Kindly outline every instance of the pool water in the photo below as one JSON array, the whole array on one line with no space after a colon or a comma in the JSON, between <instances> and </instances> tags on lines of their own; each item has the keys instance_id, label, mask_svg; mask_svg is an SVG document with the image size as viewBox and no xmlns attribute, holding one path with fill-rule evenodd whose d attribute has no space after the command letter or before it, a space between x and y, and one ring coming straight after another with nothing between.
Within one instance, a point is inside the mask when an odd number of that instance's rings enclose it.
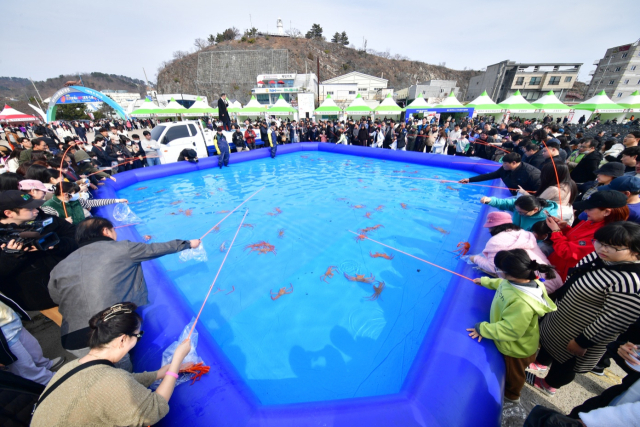
<instances>
[{"instance_id":1,"label":"pool water","mask_svg":"<svg viewBox=\"0 0 640 427\"><path fill-rule=\"evenodd\" d=\"M396 179L388 176L458 180L469 174L461 171L321 152L307 151L235 164L221 170L216 168L146 181L118 191L118 197L127 198L133 211L144 221L135 228L151 242L198 238L250 195L265 187L203 240L209 261L181 261L176 253L159 259L167 274L197 313L246 210L246 227L241 228L201 317L198 330L207 329L260 401L267 405L320 401L398 393L452 276L446 272L368 240L357 241L351 232L381 224L377 230L367 233L371 238L454 271L458 262L453 252L458 242L466 241L480 210L479 198L486 192L484 188L441 183L436 180ZM264 240L275 247L275 252L260 253L245 248ZM348 280L344 275L374 277L372 284ZM370 298L381 281L385 286L377 299ZM294 291L273 300L280 288ZM331 266L335 267L333 277L320 278ZM376 253L388 254L392 259L370 256Z\"/></svg>"}]
</instances>

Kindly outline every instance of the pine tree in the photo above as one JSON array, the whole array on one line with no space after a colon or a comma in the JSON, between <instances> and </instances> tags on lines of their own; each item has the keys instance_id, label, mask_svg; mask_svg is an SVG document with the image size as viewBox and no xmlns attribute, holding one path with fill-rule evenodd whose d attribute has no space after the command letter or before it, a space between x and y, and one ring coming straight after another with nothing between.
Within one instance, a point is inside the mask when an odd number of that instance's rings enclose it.
<instances>
[{"instance_id":1,"label":"pine tree","mask_svg":"<svg viewBox=\"0 0 640 427\"><path fill-rule=\"evenodd\" d=\"M312 27L305 35L306 39L311 39L315 38L324 40L322 27L318 24L313 23Z\"/></svg>"},{"instance_id":2,"label":"pine tree","mask_svg":"<svg viewBox=\"0 0 640 427\"><path fill-rule=\"evenodd\" d=\"M341 44L345 46L349 45L349 41L347 35L345 31L343 31L339 36L339 41ZM337 32L336 35L338 34Z\"/></svg>"},{"instance_id":3,"label":"pine tree","mask_svg":"<svg viewBox=\"0 0 640 427\"><path fill-rule=\"evenodd\" d=\"M341 43L341 34L338 32L336 32L333 36L331 40L332 43Z\"/></svg>"}]
</instances>

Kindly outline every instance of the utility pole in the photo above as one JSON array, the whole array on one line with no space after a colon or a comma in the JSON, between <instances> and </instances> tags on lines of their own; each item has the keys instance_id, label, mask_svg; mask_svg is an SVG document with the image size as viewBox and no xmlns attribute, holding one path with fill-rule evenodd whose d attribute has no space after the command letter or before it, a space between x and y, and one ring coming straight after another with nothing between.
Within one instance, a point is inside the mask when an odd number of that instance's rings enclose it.
<instances>
[{"instance_id":1,"label":"utility pole","mask_svg":"<svg viewBox=\"0 0 640 427\"><path fill-rule=\"evenodd\" d=\"M42 103L43 105L44 103L43 99L42 99L40 94L32 79L30 77L29 79L33 86L36 91L36 92Z\"/></svg>"}]
</instances>

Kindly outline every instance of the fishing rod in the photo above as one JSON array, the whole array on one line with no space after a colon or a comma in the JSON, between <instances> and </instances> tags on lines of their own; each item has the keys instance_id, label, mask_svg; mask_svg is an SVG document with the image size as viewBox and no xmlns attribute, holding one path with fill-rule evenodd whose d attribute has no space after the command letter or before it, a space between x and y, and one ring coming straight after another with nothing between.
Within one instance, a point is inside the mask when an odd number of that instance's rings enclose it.
<instances>
[{"instance_id":1,"label":"fishing rod","mask_svg":"<svg viewBox=\"0 0 640 427\"><path fill-rule=\"evenodd\" d=\"M264 186L258 190L245 200L239 205L231 211L221 220L202 236L200 239L201 241L205 237L234 212L248 201L265 188L265 186Z\"/></svg>"},{"instance_id":2,"label":"fishing rod","mask_svg":"<svg viewBox=\"0 0 640 427\"><path fill-rule=\"evenodd\" d=\"M127 158L129 159L125 161L114 166L111 166L111 169L115 168L119 166L127 164L139 159L143 158L156 158L159 156L140 156L142 157ZM104 172L104 170L100 170L98 171L85 176L88 177L97 174L101 172Z\"/></svg>"},{"instance_id":3,"label":"fishing rod","mask_svg":"<svg viewBox=\"0 0 640 427\"><path fill-rule=\"evenodd\" d=\"M433 263L423 259L410 254L401 250L377 241L363 234L356 233L350 230L347 230L351 233L360 236L364 236L366 239L401 253L418 260L446 271L453 274L470 281L474 280L470 278L453 271L445 268Z\"/></svg>"},{"instance_id":4,"label":"fishing rod","mask_svg":"<svg viewBox=\"0 0 640 427\"><path fill-rule=\"evenodd\" d=\"M189 339L194 330L200 316L215 284L224 264L240 230L248 213L248 209L247 208L241 222L238 227L233 239L230 245L225 254L225 256L221 264L211 285L200 309L197 315L189 333L187 339Z\"/></svg>"},{"instance_id":5,"label":"fishing rod","mask_svg":"<svg viewBox=\"0 0 640 427\"><path fill-rule=\"evenodd\" d=\"M559 206L560 216L561 220L563 216L562 213L562 209L561 188L558 174L555 162L554 163L553 157L550 152L545 142L541 140L542 144L544 145L547 150L548 155L549 154L551 162L552 163L556 178L558 190Z\"/></svg>"},{"instance_id":6,"label":"fishing rod","mask_svg":"<svg viewBox=\"0 0 640 427\"><path fill-rule=\"evenodd\" d=\"M506 190L515 191L519 191L519 189L514 189L512 188L495 186L479 184L469 183L460 183L459 181L447 180L432 178L408 177L402 176L384 175L384 177L387 177L403 179L428 180L437 181L441 183L451 183L463 185L482 186L482 187L495 188ZM529 193L535 193L535 191L525 190Z\"/></svg>"}]
</instances>

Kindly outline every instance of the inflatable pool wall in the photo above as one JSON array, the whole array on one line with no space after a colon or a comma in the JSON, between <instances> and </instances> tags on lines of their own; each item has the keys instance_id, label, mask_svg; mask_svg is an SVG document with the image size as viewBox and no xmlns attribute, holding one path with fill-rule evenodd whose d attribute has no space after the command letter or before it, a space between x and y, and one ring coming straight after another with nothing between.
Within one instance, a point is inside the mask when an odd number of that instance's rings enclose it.
<instances>
[{"instance_id":1,"label":"inflatable pool wall","mask_svg":"<svg viewBox=\"0 0 640 427\"><path fill-rule=\"evenodd\" d=\"M480 320L487 320L493 292L453 275L449 285L410 369L400 394L320 402L263 406L240 377L208 331L199 325L198 353L211 367L210 372L194 385L184 384L177 388L170 401L171 412L157 425L166 426L296 426L448 426L496 426L500 425L504 379L504 361L493 342L484 339L481 344L469 338L466 331ZM148 261L142 265L149 288L150 305L140 309L144 322L145 336L133 350L134 371L158 370L163 350L171 344L194 315L182 294L172 284L158 261ZM278 155L304 151L328 152L468 171L477 174L495 170L495 166L479 165L479 160L456 156L436 155L324 143L300 143L278 146ZM109 180L97 190L97 198L117 198L115 191L146 180L217 167L217 157L201 159L198 164L181 162L118 173L116 183ZM478 219L470 231L468 240L472 243L472 252L480 252L489 237L482 225L489 206L483 205ZM268 149L259 149L248 152L234 153L229 160L231 164L269 157ZM133 226L118 229L118 240L144 241ZM478 276L471 266L461 261L457 271L468 277ZM94 215L112 218L113 205L99 208ZM176 238L195 238L187 233ZM499 191L491 188L489 195Z\"/></svg>"}]
</instances>

